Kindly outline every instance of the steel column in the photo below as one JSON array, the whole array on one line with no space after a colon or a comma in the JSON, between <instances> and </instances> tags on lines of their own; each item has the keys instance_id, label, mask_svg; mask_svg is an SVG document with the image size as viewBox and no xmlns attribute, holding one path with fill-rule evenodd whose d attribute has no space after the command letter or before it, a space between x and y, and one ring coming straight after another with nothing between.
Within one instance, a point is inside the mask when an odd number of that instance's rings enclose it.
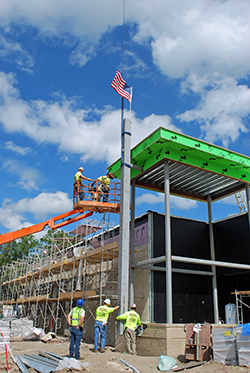
<instances>
[{"instance_id":1,"label":"steel column","mask_svg":"<svg viewBox=\"0 0 250 373\"><path fill-rule=\"evenodd\" d=\"M131 192L131 218L130 237L130 295L129 300L130 298L130 304L134 303L134 270L132 266L134 263L134 246L135 226L135 180L132 181Z\"/></svg>"},{"instance_id":2,"label":"steel column","mask_svg":"<svg viewBox=\"0 0 250 373\"><path fill-rule=\"evenodd\" d=\"M129 225L130 203L130 167L127 167L130 163L131 135L131 120L126 118L123 121L123 131L122 135L123 139L123 147L122 151L123 155L123 162L121 166L121 197L120 220L120 230L119 253L118 295L118 300L120 304L120 313L125 313L128 309L128 303L129 281ZM117 323L117 334L123 334L123 327L121 323Z\"/></svg>"},{"instance_id":3,"label":"steel column","mask_svg":"<svg viewBox=\"0 0 250 373\"><path fill-rule=\"evenodd\" d=\"M245 184L246 196L247 201L248 215L249 228L250 230L250 197L249 188L249 184Z\"/></svg>"},{"instance_id":4,"label":"steel column","mask_svg":"<svg viewBox=\"0 0 250 373\"><path fill-rule=\"evenodd\" d=\"M213 300L214 318L214 323L218 324L219 323L218 302L217 282L216 275L216 269L215 265L212 265L212 270L213 274L214 274L212 278L213 296ZM213 232L212 215L211 202L211 197L210 194L207 198L208 211L209 225L209 231L210 251L210 255L212 260L215 260L214 235Z\"/></svg>"},{"instance_id":5,"label":"steel column","mask_svg":"<svg viewBox=\"0 0 250 373\"><path fill-rule=\"evenodd\" d=\"M170 191L169 168L169 162L165 160L164 165L164 178L165 212L165 243L166 265L166 321L168 324L172 324L172 281L171 258L171 236L170 213Z\"/></svg>"}]
</instances>

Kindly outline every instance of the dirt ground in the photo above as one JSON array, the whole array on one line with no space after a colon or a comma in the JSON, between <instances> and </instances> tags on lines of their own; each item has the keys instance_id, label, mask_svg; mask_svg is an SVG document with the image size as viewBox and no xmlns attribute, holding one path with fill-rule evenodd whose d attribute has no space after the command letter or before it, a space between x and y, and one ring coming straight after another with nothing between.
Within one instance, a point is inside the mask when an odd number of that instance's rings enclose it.
<instances>
[{"instance_id":1,"label":"dirt ground","mask_svg":"<svg viewBox=\"0 0 250 373\"><path fill-rule=\"evenodd\" d=\"M111 373L124 372L134 372L119 360L120 358L129 363L141 373L155 373L159 372L158 367L158 363L159 357L155 356L151 357L138 356L134 356L123 353L116 352L111 348L107 346L105 353L93 353L91 350L94 346L82 342L80 349L81 358L84 358L81 363L90 363L90 364L85 371L91 373L103 373L107 372ZM65 341L60 343L56 342L52 342L44 343L40 341L15 341L10 343L11 351L14 357L19 355L26 354L30 355L34 354L38 354L38 351L46 351L54 353L61 356L68 356L69 341ZM225 366L221 364L212 361L208 361L203 365L183 370L183 372L198 373L250 373L250 368L244 367ZM8 358L10 369L10 373L16 373L20 371L13 361L9 352ZM7 372L5 354L0 354L0 372ZM191 361L183 363L177 360L178 367L185 366L196 363ZM36 372L32 369L29 369L31 373ZM67 372L66 368L63 372L63 373Z\"/></svg>"}]
</instances>

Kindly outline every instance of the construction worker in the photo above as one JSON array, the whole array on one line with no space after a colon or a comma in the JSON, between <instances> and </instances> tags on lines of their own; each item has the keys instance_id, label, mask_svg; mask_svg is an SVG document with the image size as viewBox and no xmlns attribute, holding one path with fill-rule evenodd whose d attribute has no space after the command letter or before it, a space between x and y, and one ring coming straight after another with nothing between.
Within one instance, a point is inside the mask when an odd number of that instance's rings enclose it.
<instances>
[{"instance_id":1,"label":"construction worker","mask_svg":"<svg viewBox=\"0 0 250 373\"><path fill-rule=\"evenodd\" d=\"M79 167L78 170L79 171L75 174L74 178L75 184L74 182L75 191L77 194L79 190L79 196L77 197L77 201L78 200L82 201L84 198L84 191L83 193L84 187L84 183L83 185L82 180L86 180L91 181L91 179L86 177L82 175L82 173L84 169L83 167ZM79 185L79 189L78 188Z\"/></svg>"},{"instance_id":2,"label":"construction worker","mask_svg":"<svg viewBox=\"0 0 250 373\"><path fill-rule=\"evenodd\" d=\"M124 335L126 342L127 353L134 355L136 354L136 332L137 326L141 327L141 323L140 316L136 311L136 305L134 302L131 306L131 310L124 313L116 317L117 320L125 320L124 331Z\"/></svg>"},{"instance_id":3,"label":"construction worker","mask_svg":"<svg viewBox=\"0 0 250 373\"><path fill-rule=\"evenodd\" d=\"M71 340L69 348L69 358L73 358L75 354L75 358L79 360L80 358L80 347L83 330L85 315L85 310L83 309L84 301L83 299L78 299L77 302L76 307L73 308L70 312L67 318L68 323L71 327L70 331L71 333Z\"/></svg>"},{"instance_id":4,"label":"construction worker","mask_svg":"<svg viewBox=\"0 0 250 373\"><path fill-rule=\"evenodd\" d=\"M98 349L99 334L101 334L101 347L100 352L105 352L106 333L109 314L113 312L119 308L120 307L119 305L114 307L109 307L111 303L110 299L106 298L104 302L104 305L98 307L96 311L96 319L94 327L94 347L93 351L97 353Z\"/></svg>"},{"instance_id":5,"label":"construction worker","mask_svg":"<svg viewBox=\"0 0 250 373\"><path fill-rule=\"evenodd\" d=\"M100 184L98 188L98 192L103 194L103 202L107 202L108 200L109 193L110 189L110 179L113 179L114 177L113 173L109 172L107 172L107 174L103 176L101 176L96 180L100 182ZM98 199L100 202L101 198L101 194L99 194Z\"/></svg>"}]
</instances>

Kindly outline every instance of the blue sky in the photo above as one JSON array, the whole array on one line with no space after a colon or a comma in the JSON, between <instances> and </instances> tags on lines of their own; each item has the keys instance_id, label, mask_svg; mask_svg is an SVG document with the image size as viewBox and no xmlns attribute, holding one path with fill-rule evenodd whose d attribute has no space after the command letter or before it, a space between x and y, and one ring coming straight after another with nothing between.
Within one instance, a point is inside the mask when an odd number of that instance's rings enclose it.
<instances>
[{"instance_id":1,"label":"blue sky","mask_svg":"<svg viewBox=\"0 0 250 373\"><path fill-rule=\"evenodd\" d=\"M123 22L123 0L52 0L0 0L0 166L1 170L0 233L11 231L40 222L72 209L72 189L73 177L79 166L84 166L84 175L94 179L106 172L106 167L120 157L120 97L110 86L117 69L122 70ZM133 89L132 113L132 146L136 144L160 126L175 130L249 156L250 70L250 1L244 0L125 0L125 20L124 79ZM207 220L207 204L171 197L171 215ZM136 216L150 209L159 212L164 212L163 195L136 189ZM213 204L213 216L215 220L240 212L234 195L224 200ZM103 218L97 214L96 219ZM67 230L74 228L68 225Z\"/></svg>"}]
</instances>

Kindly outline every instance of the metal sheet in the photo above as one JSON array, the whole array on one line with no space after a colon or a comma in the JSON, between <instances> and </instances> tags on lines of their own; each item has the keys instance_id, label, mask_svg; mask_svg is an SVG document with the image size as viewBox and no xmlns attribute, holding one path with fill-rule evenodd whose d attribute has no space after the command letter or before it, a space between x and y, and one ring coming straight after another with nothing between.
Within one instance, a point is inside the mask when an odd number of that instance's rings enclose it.
<instances>
[{"instance_id":1,"label":"metal sheet","mask_svg":"<svg viewBox=\"0 0 250 373\"><path fill-rule=\"evenodd\" d=\"M246 183L250 183L250 158L244 155L239 154L203 141L163 128L159 128L131 150L131 163L144 168L142 172L131 168L131 180L135 180L137 186L142 187L160 192L164 192L164 161L169 159L169 167L170 189L171 194L206 201L208 195L210 195L212 201L237 192L244 189ZM109 167L109 171L113 172L116 178L120 178L121 172L121 164L120 159Z\"/></svg>"}]
</instances>

